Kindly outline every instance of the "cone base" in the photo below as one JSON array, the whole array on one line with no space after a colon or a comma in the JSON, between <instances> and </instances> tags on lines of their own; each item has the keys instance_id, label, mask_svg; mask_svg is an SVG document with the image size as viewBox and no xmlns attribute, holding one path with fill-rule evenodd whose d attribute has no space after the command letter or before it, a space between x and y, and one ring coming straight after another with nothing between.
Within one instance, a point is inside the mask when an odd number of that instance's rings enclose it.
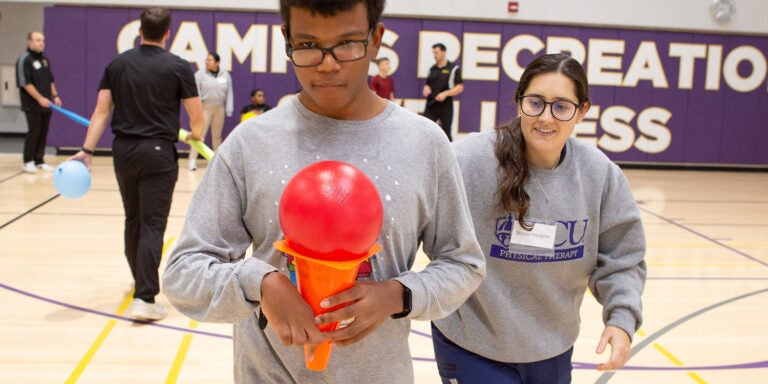
<instances>
[{"instance_id":1,"label":"cone base","mask_svg":"<svg viewBox=\"0 0 768 384\"><path fill-rule=\"evenodd\" d=\"M305 355L305 359L307 368L311 370L320 371L324 370L327 366L331 353L333 347L329 341L326 341L316 346L315 350L313 355L310 355L310 348L308 344L304 346Z\"/></svg>"},{"instance_id":2,"label":"cone base","mask_svg":"<svg viewBox=\"0 0 768 384\"><path fill-rule=\"evenodd\" d=\"M301 254L291 247L287 240L281 240L272 245L280 251L295 257L296 266L297 286L302 296L312 308L315 315L333 311L344 305L328 308L320 308L320 302L324 299L353 286L360 263L380 251L382 247L375 243L366 254L351 260L335 261L320 260L310 257ZM316 346L314 354L310 356L309 346L305 345L305 357L307 368L319 371L325 369L329 360L332 348L329 340ZM334 323L318 325L318 329L324 332L336 330L340 323Z\"/></svg>"}]
</instances>

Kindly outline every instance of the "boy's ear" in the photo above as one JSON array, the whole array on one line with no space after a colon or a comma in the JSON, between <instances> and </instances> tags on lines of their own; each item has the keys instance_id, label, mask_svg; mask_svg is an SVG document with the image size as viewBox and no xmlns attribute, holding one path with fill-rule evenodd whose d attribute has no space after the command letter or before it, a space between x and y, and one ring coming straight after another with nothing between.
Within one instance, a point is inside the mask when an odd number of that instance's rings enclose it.
<instances>
[{"instance_id":1,"label":"boy's ear","mask_svg":"<svg viewBox=\"0 0 768 384\"><path fill-rule=\"evenodd\" d=\"M378 51L381 46L383 35L385 31L385 27L383 23L379 22L376 26L374 31L371 37L371 43L370 45L374 54L372 57L377 57Z\"/></svg>"}]
</instances>

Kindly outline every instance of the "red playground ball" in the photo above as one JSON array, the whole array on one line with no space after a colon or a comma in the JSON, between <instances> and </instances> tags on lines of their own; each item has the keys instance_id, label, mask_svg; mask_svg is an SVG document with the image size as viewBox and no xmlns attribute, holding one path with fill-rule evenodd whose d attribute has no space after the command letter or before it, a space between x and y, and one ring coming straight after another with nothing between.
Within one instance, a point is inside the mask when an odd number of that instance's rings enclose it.
<instances>
[{"instance_id":1,"label":"red playground ball","mask_svg":"<svg viewBox=\"0 0 768 384\"><path fill-rule=\"evenodd\" d=\"M279 216L281 227L288 243L292 248L304 256L327 261L344 261L354 259L366 254L374 244L381 230L383 221L383 207L379 193L372 181L360 170L350 164L338 161L322 161L308 166L299 171L287 184L279 204Z\"/></svg>"}]
</instances>

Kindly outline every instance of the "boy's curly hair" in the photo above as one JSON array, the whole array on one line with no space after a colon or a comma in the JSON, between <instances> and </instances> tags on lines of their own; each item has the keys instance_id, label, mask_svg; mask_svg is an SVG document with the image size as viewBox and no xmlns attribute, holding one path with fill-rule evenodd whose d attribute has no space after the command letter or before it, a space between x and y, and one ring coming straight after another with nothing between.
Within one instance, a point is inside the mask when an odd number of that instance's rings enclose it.
<instances>
[{"instance_id":1,"label":"boy's curly hair","mask_svg":"<svg viewBox=\"0 0 768 384\"><path fill-rule=\"evenodd\" d=\"M291 7L302 8L310 10L313 15L318 14L324 16L333 16L338 12L343 12L349 10L358 3L366 3L367 9L369 28L373 29L380 21L385 5L386 0L280 0L280 12L282 19L286 26L290 27L289 12Z\"/></svg>"}]
</instances>

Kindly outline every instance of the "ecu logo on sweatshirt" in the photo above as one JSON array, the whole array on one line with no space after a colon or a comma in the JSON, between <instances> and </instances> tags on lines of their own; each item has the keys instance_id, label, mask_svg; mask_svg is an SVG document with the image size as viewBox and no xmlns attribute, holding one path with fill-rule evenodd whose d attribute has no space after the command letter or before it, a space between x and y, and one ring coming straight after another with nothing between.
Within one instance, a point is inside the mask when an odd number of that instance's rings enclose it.
<instances>
[{"instance_id":1,"label":"ecu logo on sweatshirt","mask_svg":"<svg viewBox=\"0 0 768 384\"><path fill-rule=\"evenodd\" d=\"M554 226L554 241L551 247L546 247L522 244L513 240L513 233L518 225L515 217L511 216L497 218L496 222L495 237L496 243L491 244L490 250L487 250L489 256L499 259L517 262L537 263L546 262L562 262L582 258L584 254L584 240L590 219L570 220L558 221L550 224L533 222L534 226L534 232L537 224L549 227ZM539 234L533 232L532 236L545 236L542 230Z\"/></svg>"}]
</instances>

